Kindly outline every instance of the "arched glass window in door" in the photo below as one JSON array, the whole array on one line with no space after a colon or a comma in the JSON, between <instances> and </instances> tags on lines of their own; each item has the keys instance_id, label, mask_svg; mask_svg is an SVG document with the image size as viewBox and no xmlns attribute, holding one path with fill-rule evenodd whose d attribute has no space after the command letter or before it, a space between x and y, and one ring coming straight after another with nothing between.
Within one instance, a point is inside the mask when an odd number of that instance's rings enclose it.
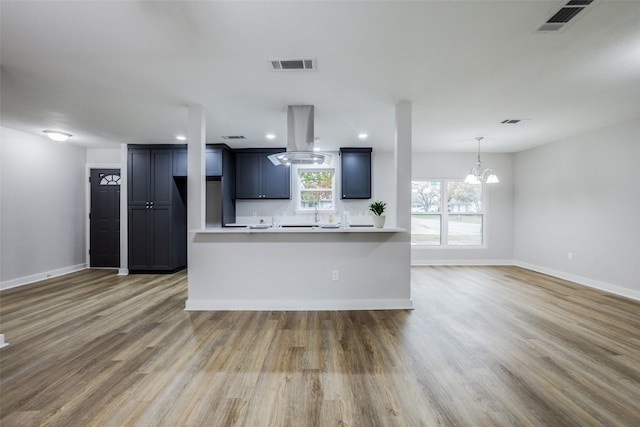
<instances>
[{"instance_id":1,"label":"arched glass window in door","mask_svg":"<svg viewBox=\"0 0 640 427\"><path fill-rule=\"evenodd\" d=\"M111 174L107 175L102 175L101 173L101 179L99 185L103 186L104 185L120 185L120 175Z\"/></svg>"}]
</instances>

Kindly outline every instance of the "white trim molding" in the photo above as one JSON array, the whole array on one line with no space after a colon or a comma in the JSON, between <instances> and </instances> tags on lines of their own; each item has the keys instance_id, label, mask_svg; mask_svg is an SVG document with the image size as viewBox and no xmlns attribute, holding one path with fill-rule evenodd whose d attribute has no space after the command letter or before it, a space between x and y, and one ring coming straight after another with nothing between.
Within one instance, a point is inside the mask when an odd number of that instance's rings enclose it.
<instances>
[{"instance_id":1,"label":"white trim molding","mask_svg":"<svg viewBox=\"0 0 640 427\"><path fill-rule=\"evenodd\" d=\"M325 300L229 300L187 299L185 307L185 311L322 311L345 310L392 310L413 309L413 301L410 299L369 299L365 300L357 299Z\"/></svg>"},{"instance_id":2,"label":"white trim molding","mask_svg":"<svg viewBox=\"0 0 640 427\"><path fill-rule=\"evenodd\" d=\"M544 267L515 260L513 265L562 279L576 283L588 287L597 289L625 297L640 301L640 292L635 290L588 278Z\"/></svg>"},{"instance_id":3,"label":"white trim molding","mask_svg":"<svg viewBox=\"0 0 640 427\"><path fill-rule=\"evenodd\" d=\"M23 277L5 281L0 283L0 290L4 290L52 278L87 269L87 263L65 267L45 272L38 273L33 275Z\"/></svg>"},{"instance_id":4,"label":"white trim molding","mask_svg":"<svg viewBox=\"0 0 640 427\"><path fill-rule=\"evenodd\" d=\"M472 259L441 259L443 260L438 259L428 260L421 259L419 260L412 260L411 265L412 267L433 266L510 266L514 265L513 260L495 259L497 260L483 259L474 260Z\"/></svg>"}]
</instances>

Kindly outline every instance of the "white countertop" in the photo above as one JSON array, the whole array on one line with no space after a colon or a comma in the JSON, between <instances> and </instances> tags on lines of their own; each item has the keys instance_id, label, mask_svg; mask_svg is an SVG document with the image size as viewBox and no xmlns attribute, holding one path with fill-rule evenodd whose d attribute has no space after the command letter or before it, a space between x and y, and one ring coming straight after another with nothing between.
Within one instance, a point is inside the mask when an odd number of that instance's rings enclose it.
<instances>
[{"instance_id":1,"label":"white countertop","mask_svg":"<svg viewBox=\"0 0 640 427\"><path fill-rule=\"evenodd\" d=\"M348 233L389 233L406 232L407 230L403 228L387 227L382 228L366 227L331 228L309 227L294 227L262 228L239 227L235 226L233 227L200 229L190 230L191 232L205 234L237 234L260 233Z\"/></svg>"}]
</instances>

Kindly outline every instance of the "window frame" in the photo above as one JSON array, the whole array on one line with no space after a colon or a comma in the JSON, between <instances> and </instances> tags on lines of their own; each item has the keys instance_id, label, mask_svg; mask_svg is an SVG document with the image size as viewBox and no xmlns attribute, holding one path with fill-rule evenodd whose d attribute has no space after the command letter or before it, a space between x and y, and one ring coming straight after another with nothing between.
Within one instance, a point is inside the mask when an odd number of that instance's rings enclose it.
<instances>
[{"instance_id":1,"label":"window frame","mask_svg":"<svg viewBox=\"0 0 640 427\"><path fill-rule=\"evenodd\" d=\"M457 178L453 179L449 178L426 178L422 179L412 179L412 183L418 181L428 181L432 182L436 181L440 182L440 208L439 212L428 212L424 214L440 216L440 244L419 244L413 243L413 236L411 239L411 247L428 250L441 249L451 249L455 250L466 249L487 249L487 219L488 215L487 192L487 188L486 183L476 184L481 186L481 208L480 212L453 212L454 215L481 216L481 244L475 245L471 245L449 244L449 217L452 212L449 212L447 199L448 195L448 182L464 182L464 180ZM413 220L414 212L410 212Z\"/></svg>"},{"instance_id":2,"label":"window frame","mask_svg":"<svg viewBox=\"0 0 640 427\"><path fill-rule=\"evenodd\" d=\"M333 167L320 167L316 166L312 167L304 167L296 166L295 171L295 190L294 194L295 208L295 213L312 213L316 212L315 208L306 208L302 207L302 191L304 190L308 191L308 189L303 189L300 181L301 175L299 174L306 172L330 172L332 176L331 181L331 189L316 190L319 191L330 191L332 195L331 200L332 208L318 208L317 212L324 213L333 213L337 212L336 202L337 204L336 191L336 169Z\"/></svg>"}]
</instances>

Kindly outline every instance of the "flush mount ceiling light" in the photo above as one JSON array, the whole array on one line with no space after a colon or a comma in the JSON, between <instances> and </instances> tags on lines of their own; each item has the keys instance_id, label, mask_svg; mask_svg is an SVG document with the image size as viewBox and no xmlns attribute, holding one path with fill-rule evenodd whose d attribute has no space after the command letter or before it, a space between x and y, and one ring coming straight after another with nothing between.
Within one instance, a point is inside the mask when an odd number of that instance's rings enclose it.
<instances>
[{"instance_id":1,"label":"flush mount ceiling light","mask_svg":"<svg viewBox=\"0 0 640 427\"><path fill-rule=\"evenodd\" d=\"M463 182L470 184L491 183L498 183L499 181L498 177L494 174L492 169L482 169L480 154L480 142L484 137L476 137L478 145L478 151L476 168L472 169Z\"/></svg>"},{"instance_id":2,"label":"flush mount ceiling light","mask_svg":"<svg viewBox=\"0 0 640 427\"><path fill-rule=\"evenodd\" d=\"M59 142L63 142L69 139L72 135L67 133L58 131L50 130L44 130L43 132L52 140Z\"/></svg>"}]
</instances>

